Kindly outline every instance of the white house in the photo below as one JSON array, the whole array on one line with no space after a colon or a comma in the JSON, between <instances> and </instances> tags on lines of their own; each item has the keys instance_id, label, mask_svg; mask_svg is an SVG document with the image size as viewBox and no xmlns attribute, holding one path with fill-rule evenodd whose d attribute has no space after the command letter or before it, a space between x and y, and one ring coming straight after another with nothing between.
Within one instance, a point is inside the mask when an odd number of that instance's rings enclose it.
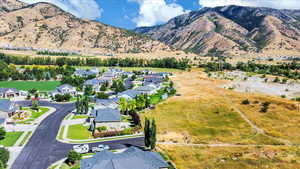
<instances>
[{"instance_id":1,"label":"white house","mask_svg":"<svg viewBox=\"0 0 300 169\"><path fill-rule=\"evenodd\" d=\"M62 85L56 88L57 89L48 93L53 97L55 97L55 95L59 94L63 95L66 94L70 94L72 96L78 95L77 94L76 88L68 84L63 84L65 85Z\"/></svg>"}]
</instances>

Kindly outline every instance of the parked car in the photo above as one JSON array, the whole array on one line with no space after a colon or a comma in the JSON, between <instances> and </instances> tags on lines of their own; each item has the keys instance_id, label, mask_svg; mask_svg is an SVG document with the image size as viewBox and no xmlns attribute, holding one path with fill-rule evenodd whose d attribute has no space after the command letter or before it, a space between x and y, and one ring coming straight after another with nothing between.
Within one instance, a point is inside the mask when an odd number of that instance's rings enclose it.
<instances>
[{"instance_id":1,"label":"parked car","mask_svg":"<svg viewBox=\"0 0 300 169\"><path fill-rule=\"evenodd\" d=\"M105 150L109 150L111 148L107 145L103 145L101 144L96 147L92 147L92 152L95 152L93 153L98 152Z\"/></svg>"},{"instance_id":2,"label":"parked car","mask_svg":"<svg viewBox=\"0 0 300 169\"><path fill-rule=\"evenodd\" d=\"M83 154L84 153L88 153L89 151L89 145L88 144L85 144L81 145L75 145L73 146L73 150L77 152L78 153Z\"/></svg>"}]
</instances>

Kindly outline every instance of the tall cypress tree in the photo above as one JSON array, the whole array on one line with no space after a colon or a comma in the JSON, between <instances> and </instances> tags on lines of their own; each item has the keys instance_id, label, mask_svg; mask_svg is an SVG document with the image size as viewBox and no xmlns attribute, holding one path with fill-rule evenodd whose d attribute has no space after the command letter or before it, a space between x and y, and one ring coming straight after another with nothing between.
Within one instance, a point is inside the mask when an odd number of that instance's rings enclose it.
<instances>
[{"instance_id":1,"label":"tall cypress tree","mask_svg":"<svg viewBox=\"0 0 300 169\"><path fill-rule=\"evenodd\" d=\"M150 132L150 146L152 150L155 148L157 139L156 136L156 123L154 119L153 118Z\"/></svg>"},{"instance_id":2,"label":"tall cypress tree","mask_svg":"<svg viewBox=\"0 0 300 169\"><path fill-rule=\"evenodd\" d=\"M145 146L148 147L150 146L150 122L147 117L146 119L145 117L144 135L146 136L144 138Z\"/></svg>"}]
</instances>

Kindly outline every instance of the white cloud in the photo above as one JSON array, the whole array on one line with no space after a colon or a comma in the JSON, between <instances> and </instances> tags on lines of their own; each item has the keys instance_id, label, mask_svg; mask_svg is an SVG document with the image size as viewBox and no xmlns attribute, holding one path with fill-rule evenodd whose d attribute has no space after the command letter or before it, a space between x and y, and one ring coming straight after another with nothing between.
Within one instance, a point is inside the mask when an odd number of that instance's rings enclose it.
<instances>
[{"instance_id":1,"label":"white cloud","mask_svg":"<svg viewBox=\"0 0 300 169\"><path fill-rule=\"evenodd\" d=\"M163 23L174 17L185 13L190 11L188 11L183 9L183 7L175 3L175 2L167 4L164 0L127 0L130 2L137 2L140 6L139 10L139 14L135 19L134 17L133 22L135 22L138 27L145 26L152 26L161 23Z\"/></svg>"},{"instance_id":2,"label":"white cloud","mask_svg":"<svg viewBox=\"0 0 300 169\"><path fill-rule=\"evenodd\" d=\"M102 10L95 0L20 0L22 1L30 4L40 2L46 2L54 4L59 7L68 12L69 12L78 17L90 19L94 19L102 17L101 16Z\"/></svg>"},{"instance_id":3,"label":"white cloud","mask_svg":"<svg viewBox=\"0 0 300 169\"><path fill-rule=\"evenodd\" d=\"M298 0L199 0L199 4L204 7L213 7L220 6L235 5L244 6L263 7L267 7L281 9L300 9L300 1Z\"/></svg>"}]
</instances>

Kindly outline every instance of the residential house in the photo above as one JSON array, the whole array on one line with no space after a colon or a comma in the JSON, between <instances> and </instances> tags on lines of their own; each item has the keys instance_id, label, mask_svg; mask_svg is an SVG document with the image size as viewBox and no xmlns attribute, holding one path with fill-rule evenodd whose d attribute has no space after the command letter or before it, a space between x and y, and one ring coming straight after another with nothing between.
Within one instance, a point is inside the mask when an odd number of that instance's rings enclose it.
<instances>
[{"instance_id":1,"label":"residential house","mask_svg":"<svg viewBox=\"0 0 300 169\"><path fill-rule=\"evenodd\" d=\"M137 96L141 94L142 94L142 93L136 90L130 89L128 90L127 90L118 94L117 95L118 98L125 98L126 100L135 99L136 97Z\"/></svg>"},{"instance_id":2,"label":"residential house","mask_svg":"<svg viewBox=\"0 0 300 169\"><path fill-rule=\"evenodd\" d=\"M14 88L0 88L0 97L6 98L9 97L26 96L26 92L20 91Z\"/></svg>"},{"instance_id":3,"label":"residential house","mask_svg":"<svg viewBox=\"0 0 300 169\"><path fill-rule=\"evenodd\" d=\"M69 94L72 96L78 95L77 94L76 87L74 87L68 84L63 84L65 85L62 85L56 88L57 89L48 93L53 97L55 97L55 95L60 94L62 95Z\"/></svg>"},{"instance_id":4,"label":"residential house","mask_svg":"<svg viewBox=\"0 0 300 169\"><path fill-rule=\"evenodd\" d=\"M118 102L119 104L119 100L118 98L115 98L111 99L98 99L96 100L95 109L106 109L104 108L118 109L119 105Z\"/></svg>"},{"instance_id":5,"label":"residential house","mask_svg":"<svg viewBox=\"0 0 300 169\"><path fill-rule=\"evenodd\" d=\"M91 76L95 75L93 76L97 76L99 73L100 72L98 68L93 68L89 70L79 69L77 69L74 73L75 76L86 77Z\"/></svg>"},{"instance_id":6,"label":"residential house","mask_svg":"<svg viewBox=\"0 0 300 169\"><path fill-rule=\"evenodd\" d=\"M144 75L144 83L156 83L154 84L162 83L164 80L163 76L150 75L146 75L145 77Z\"/></svg>"},{"instance_id":7,"label":"residential house","mask_svg":"<svg viewBox=\"0 0 300 169\"><path fill-rule=\"evenodd\" d=\"M157 89L156 87L150 86L142 86L135 88L135 90L142 93L142 94L146 94L151 95L155 93L156 93Z\"/></svg>"},{"instance_id":8,"label":"residential house","mask_svg":"<svg viewBox=\"0 0 300 169\"><path fill-rule=\"evenodd\" d=\"M121 122L121 115L119 110L117 109L107 108L103 108L105 109L93 109L91 113L91 117L94 118L95 123L106 123L117 122Z\"/></svg>"},{"instance_id":9,"label":"residential house","mask_svg":"<svg viewBox=\"0 0 300 169\"><path fill-rule=\"evenodd\" d=\"M129 76L129 78L126 78L124 81L124 85L126 90L131 89L134 85L132 80Z\"/></svg>"},{"instance_id":10,"label":"residential house","mask_svg":"<svg viewBox=\"0 0 300 169\"><path fill-rule=\"evenodd\" d=\"M16 104L16 103L9 100L5 100L7 99L3 100L0 100L0 110L1 118L6 117L10 117L14 115L19 109L19 108Z\"/></svg>"},{"instance_id":11,"label":"residential house","mask_svg":"<svg viewBox=\"0 0 300 169\"><path fill-rule=\"evenodd\" d=\"M162 157L159 153L155 152L148 151L144 151L138 148L131 146L133 147L130 147L126 150L120 153L114 153L108 150L106 150L96 153L92 158L82 159L80 162L80 168L83 169L117 169L168 169L169 165Z\"/></svg>"},{"instance_id":12,"label":"residential house","mask_svg":"<svg viewBox=\"0 0 300 169\"><path fill-rule=\"evenodd\" d=\"M84 88L89 85L92 86L92 87L95 92L99 92L102 85L104 85L107 81L105 79L97 78L93 78L95 79L91 79L84 82L83 86Z\"/></svg>"}]
</instances>

